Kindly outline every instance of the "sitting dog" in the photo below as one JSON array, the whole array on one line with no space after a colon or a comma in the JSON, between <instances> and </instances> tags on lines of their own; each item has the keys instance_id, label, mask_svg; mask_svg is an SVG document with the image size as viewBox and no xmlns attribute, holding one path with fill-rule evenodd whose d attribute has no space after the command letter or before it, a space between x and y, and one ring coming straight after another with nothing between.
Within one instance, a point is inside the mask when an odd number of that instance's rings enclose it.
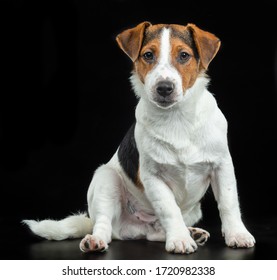
<instances>
[{"instance_id":1,"label":"sitting dog","mask_svg":"<svg viewBox=\"0 0 277 280\"><path fill-rule=\"evenodd\" d=\"M203 229L191 227L200 220L202 215L200 202L210 184L216 199L222 224L222 232L229 247L253 247L256 241L246 228L241 219L234 168L227 141L227 121L218 106L214 97L207 89L209 79L205 72L220 48L220 41L215 35L199 28L194 24L181 25L171 24L152 24L148 22L143 22L132 28L128 29L119 34L116 39L119 46L133 62L133 71L130 79L134 91L139 100L135 112L136 120L127 133L110 161L106 164L100 166L95 172L87 194L89 218L83 213L70 216L60 221L48 220L39 221L29 220L22 221L36 234L44 238L58 240L69 238L79 238L85 236L80 243L80 249L85 252L106 250L112 239L143 239L165 242L165 248L168 252L186 254L196 251L198 246L204 244L209 237L209 233Z\"/></svg>"}]
</instances>

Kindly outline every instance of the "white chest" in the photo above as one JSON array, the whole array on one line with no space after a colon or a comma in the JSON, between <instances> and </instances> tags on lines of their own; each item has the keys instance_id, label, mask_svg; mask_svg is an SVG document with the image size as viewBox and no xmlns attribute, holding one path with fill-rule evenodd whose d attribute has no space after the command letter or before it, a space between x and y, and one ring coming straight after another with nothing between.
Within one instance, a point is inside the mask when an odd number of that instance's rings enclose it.
<instances>
[{"instance_id":1,"label":"white chest","mask_svg":"<svg viewBox=\"0 0 277 280\"><path fill-rule=\"evenodd\" d=\"M140 157L143 163L140 168L140 173L151 171L153 175L158 177L170 187L174 194L177 203L181 209L185 211L200 201L207 189L210 183L210 179L214 168L219 164L224 147L220 130L213 126L187 131L175 128L171 126L171 133L169 132L148 130L138 125L137 133L138 141L138 146Z\"/></svg>"},{"instance_id":2,"label":"white chest","mask_svg":"<svg viewBox=\"0 0 277 280\"><path fill-rule=\"evenodd\" d=\"M136 112L137 125L135 131L135 137L140 157L140 173L142 177L144 172L150 176L154 176L159 178L171 188L180 207L188 207L198 202L204 194L209 186L211 174L214 168L218 167L223 156L228 151L226 134L227 132L227 124L225 119L218 107L213 96L207 91L193 93L183 102L169 111L164 112L154 107L148 102L142 100L138 105Z\"/></svg>"}]
</instances>

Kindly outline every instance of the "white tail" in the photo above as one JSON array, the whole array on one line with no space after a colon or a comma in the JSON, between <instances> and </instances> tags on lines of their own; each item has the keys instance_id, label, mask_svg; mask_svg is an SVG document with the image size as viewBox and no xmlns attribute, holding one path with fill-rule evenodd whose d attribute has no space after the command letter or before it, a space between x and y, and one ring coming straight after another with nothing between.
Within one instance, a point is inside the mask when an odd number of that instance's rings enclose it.
<instances>
[{"instance_id":1,"label":"white tail","mask_svg":"<svg viewBox=\"0 0 277 280\"><path fill-rule=\"evenodd\" d=\"M62 240L72 238L81 238L87 234L92 233L92 228L93 228L91 219L84 213L79 213L74 215L69 216L64 219L57 221L48 219L40 221L30 220L23 220L22 223L28 225L32 232L41 237L45 238L49 240Z\"/></svg>"}]
</instances>

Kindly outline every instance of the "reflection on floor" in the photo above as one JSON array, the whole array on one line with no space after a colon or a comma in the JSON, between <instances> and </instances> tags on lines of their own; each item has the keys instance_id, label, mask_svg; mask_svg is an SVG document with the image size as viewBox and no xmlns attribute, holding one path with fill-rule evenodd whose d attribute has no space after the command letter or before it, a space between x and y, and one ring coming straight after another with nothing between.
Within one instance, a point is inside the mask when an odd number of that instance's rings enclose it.
<instances>
[{"instance_id":1,"label":"reflection on floor","mask_svg":"<svg viewBox=\"0 0 277 280\"><path fill-rule=\"evenodd\" d=\"M260 260L267 259L277 259L277 243L276 239L277 233L277 219L273 218L270 220L264 221L260 221L255 224L252 222L249 228L256 238L257 243L254 248L246 249L233 249L226 247L218 226L204 226L211 233L211 237L203 247L199 247L196 253L185 255L170 254L166 252L164 243L158 242L150 242L145 240L127 241L122 241L114 240L107 251L103 253L82 253L79 249L79 239L74 240L52 241L43 240L33 236L27 229L18 222L4 221L1 222L0 237L0 259L48 259L56 260L60 259L81 260L116 260L147 259L160 260L164 259L169 260L181 260L185 259L190 260L210 260L218 259L216 260L232 259L230 260L256 259Z\"/></svg>"}]
</instances>

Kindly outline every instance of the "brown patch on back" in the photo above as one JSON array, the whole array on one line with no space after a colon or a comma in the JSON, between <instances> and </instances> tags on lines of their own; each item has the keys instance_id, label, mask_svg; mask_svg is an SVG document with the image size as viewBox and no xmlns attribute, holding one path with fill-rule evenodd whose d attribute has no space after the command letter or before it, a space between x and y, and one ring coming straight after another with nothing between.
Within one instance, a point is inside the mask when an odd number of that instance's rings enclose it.
<instances>
[{"instance_id":1,"label":"brown patch on back","mask_svg":"<svg viewBox=\"0 0 277 280\"><path fill-rule=\"evenodd\" d=\"M140 169L138 169L136 181L136 186L142 191L144 191L144 187L142 181L141 183L140 174Z\"/></svg>"}]
</instances>

